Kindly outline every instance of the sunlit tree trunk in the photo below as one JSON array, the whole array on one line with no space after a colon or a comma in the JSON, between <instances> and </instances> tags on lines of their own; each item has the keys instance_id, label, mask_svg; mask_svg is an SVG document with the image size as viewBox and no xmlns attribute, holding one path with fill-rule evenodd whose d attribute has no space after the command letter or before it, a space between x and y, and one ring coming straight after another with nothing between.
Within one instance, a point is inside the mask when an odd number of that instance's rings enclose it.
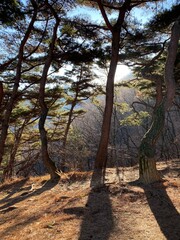
<instances>
[{"instance_id":1,"label":"sunlit tree trunk","mask_svg":"<svg viewBox=\"0 0 180 240\"><path fill-rule=\"evenodd\" d=\"M156 104L156 108L154 114L151 127L147 132L143 138L139 150L139 173L140 181L146 184L152 183L160 180L160 177L156 167L155 154L155 144L159 137L162 132L165 120L165 114L167 110L171 107L172 103L175 93L174 67L174 63L175 63L180 35L180 17L174 24L172 29L171 38L168 50L168 54L165 66L164 78L166 85L166 93L164 97L160 103L158 97L158 104Z\"/></svg>"}]
</instances>

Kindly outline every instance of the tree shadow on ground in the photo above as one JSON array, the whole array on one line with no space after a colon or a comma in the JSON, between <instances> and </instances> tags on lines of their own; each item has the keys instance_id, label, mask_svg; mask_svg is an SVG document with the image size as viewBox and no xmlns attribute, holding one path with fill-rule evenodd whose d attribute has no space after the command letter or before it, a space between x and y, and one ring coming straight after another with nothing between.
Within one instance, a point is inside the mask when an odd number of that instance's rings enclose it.
<instances>
[{"instance_id":1,"label":"tree shadow on ground","mask_svg":"<svg viewBox=\"0 0 180 240\"><path fill-rule=\"evenodd\" d=\"M163 184L162 180L161 182L156 183L149 185L143 185L139 184L139 186L143 188L150 208L162 232L167 240L179 240L180 238L180 215L167 193L166 188ZM137 185L132 183L131 183L133 185Z\"/></svg>"},{"instance_id":2,"label":"tree shadow on ground","mask_svg":"<svg viewBox=\"0 0 180 240\"><path fill-rule=\"evenodd\" d=\"M81 227L80 234L78 239L81 240L108 240L112 231L114 227L111 202L109 196L109 192L108 188L104 183L104 172L102 171L94 171L91 181L91 191L90 191L86 205L86 209L84 213Z\"/></svg>"},{"instance_id":3,"label":"tree shadow on ground","mask_svg":"<svg viewBox=\"0 0 180 240\"><path fill-rule=\"evenodd\" d=\"M29 178L24 178L26 179L22 179L19 181L15 182L4 185L3 184L0 188L0 192L2 191L6 191L8 193L5 197L0 200L0 203L2 203L6 201L20 189L24 186L28 179Z\"/></svg>"},{"instance_id":4,"label":"tree shadow on ground","mask_svg":"<svg viewBox=\"0 0 180 240\"><path fill-rule=\"evenodd\" d=\"M9 208L13 207L16 204L22 201L23 201L28 198L42 194L44 192L49 190L58 184L58 181L46 181L44 185L37 189L25 191L21 192L20 190L18 193L19 188L19 184L17 187L15 192L15 187L9 195L7 198L7 196L1 199L2 206L0 206L0 212L5 212L9 210ZM16 192L18 194L14 197L9 197L13 195L14 194L11 194Z\"/></svg>"},{"instance_id":5,"label":"tree shadow on ground","mask_svg":"<svg viewBox=\"0 0 180 240\"><path fill-rule=\"evenodd\" d=\"M20 230L25 228L25 227L38 220L38 219L42 216L38 214L35 216L30 216L25 219L23 217L22 220L19 220L18 218L18 221L17 221L12 225L8 227L2 231L0 233L0 239L10 239L8 240L12 239L13 235L13 232L18 230L17 229L17 227L19 232ZM12 221L12 218L17 219L17 218L18 217L15 216L11 217L11 219L8 220L11 221ZM18 214L17 216L21 214L21 210L19 211L18 209ZM0 224L1 226L1 222ZM19 239L21 239L20 237Z\"/></svg>"}]
</instances>

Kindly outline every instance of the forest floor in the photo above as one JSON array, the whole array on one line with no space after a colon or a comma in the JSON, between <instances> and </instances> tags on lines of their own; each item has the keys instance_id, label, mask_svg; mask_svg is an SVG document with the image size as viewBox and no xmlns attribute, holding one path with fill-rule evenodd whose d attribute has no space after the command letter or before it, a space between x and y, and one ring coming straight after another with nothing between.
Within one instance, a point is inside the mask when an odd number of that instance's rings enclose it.
<instances>
[{"instance_id":1,"label":"forest floor","mask_svg":"<svg viewBox=\"0 0 180 240\"><path fill-rule=\"evenodd\" d=\"M97 179L93 182L92 173L82 173L74 172L63 175L62 180L58 183L52 183L48 181L48 176L38 177L31 177L28 179L17 179L0 185L0 239L5 240L107 240L162 240L166 239L171 240L180 240L180 200L180 159L171 161L164 163L158 163L158 168L164 176L164 181L147 186L136 184L132 182L138 178L138 168L134 167L122 169L108 168L105 177L105 185L94 185Z\"/></svg>"}]
</instances>

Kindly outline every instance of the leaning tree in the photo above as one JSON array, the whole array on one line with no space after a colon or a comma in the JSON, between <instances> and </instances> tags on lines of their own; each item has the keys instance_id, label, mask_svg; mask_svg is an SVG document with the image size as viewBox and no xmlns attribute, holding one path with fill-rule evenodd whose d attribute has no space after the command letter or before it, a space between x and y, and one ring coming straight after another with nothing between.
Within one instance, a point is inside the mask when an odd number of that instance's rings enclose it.
<instances>
[{"instance_id":1,"label":"leaning tree","mask_svg":"<svg viewBox=\"0 0 180 240\"><path fill-rule=\"evenodd\" d=\"M172 104L175 94L176 84L175 86L174 71L174 65L176 58L178 46L180 35L180 17L175 22L172 28L171 38L170 40L166 62L164 70L164 79L166 86L166 91L164 97L160 92L157 99L158 99L153 116L152 123L149 129L144 136L141 143L139 150L139 164L140 180L144 183L149 183L154 182L160 180L160 177L156 168L155 155L155 145L159 137L162 132L165 120L165 115L167 110L169 110Z\"/></svg>"},{"instance_id":2,"label":"leaning tree","mask_svg":"<svg viewBox=\"0 0 180 240\"><path fill-rule=\"evenodd\" d=\"M145 31L138 31L135 39L134 36L130 36L129 43L126 48L126 55L122 56L131 65L135 65L135 71L143 80L144 84L143 88L147 88L146 80L150 81L151 87L156 88L156 94L152 93L155 98L155 103L151 126L145 134L141 142L139 149L139 169L140 181L144 183L151 183L160 180L159 174L156 168L156 164L155 157L156 153L155 149L157 141L161 135L164 127L166 113L170 108L173 102L176 91L176 87L178 83L178 72L177 68L178 60L178 48L180 33L179 4L168 10L164 11L155 16L149 23ZM138 85L142 87L142 82ZM170 30L170 25L173 28ZM141 79L139 79L140 83Z\"/></svg>"}]
</instances>

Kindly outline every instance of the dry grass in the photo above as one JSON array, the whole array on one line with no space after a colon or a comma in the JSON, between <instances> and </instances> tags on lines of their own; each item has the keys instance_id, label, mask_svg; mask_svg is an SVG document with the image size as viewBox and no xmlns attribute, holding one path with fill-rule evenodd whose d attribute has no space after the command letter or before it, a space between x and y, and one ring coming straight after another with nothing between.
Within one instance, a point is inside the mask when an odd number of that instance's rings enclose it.
<instances>
[{"instance_id":1,"label":"dry grass","mask_svg":"<svg viewBox=\"0 0 180 240\"><path fill-rule=\"evenodd\" d=\"M25 179L16 179L0 186L0 240L57 240L114 240L118 239L127 240L131 239L138 240L163 240L167 239L180 240L180 233L178 224L180 224L178 211L180 211L180 204L179 193L180 181L178 178L178 160L175 168L171 166L166 174L166 180L161 184L155 184L152 186L146 187L139 185L128 184L127 182L137 178L137 168L128 168L123 172L121 168L118 176L115 169L108 169L106 176L106 185L92 188L90 186L91 173L80 173L74 172L62 175L62 181L57 184L48 182L48 176ZM167 166L161 163L159 167L162 171L166 170Z\"/></svg>"}]
</instances>

